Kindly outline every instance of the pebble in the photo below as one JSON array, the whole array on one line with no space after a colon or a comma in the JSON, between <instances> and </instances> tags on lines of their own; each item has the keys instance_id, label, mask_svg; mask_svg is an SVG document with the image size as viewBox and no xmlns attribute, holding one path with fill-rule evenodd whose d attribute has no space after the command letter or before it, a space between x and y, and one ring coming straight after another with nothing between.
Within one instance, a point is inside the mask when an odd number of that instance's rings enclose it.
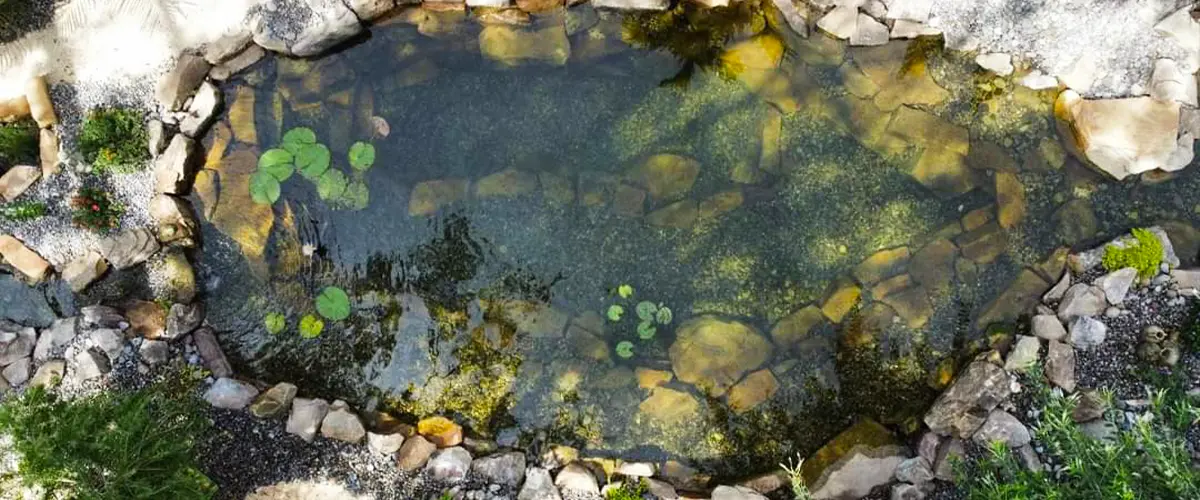
<instances>
[{"instance_id":1,"label":"pebble","mask_svg":"<svg viewBox=\"0 0 1200 500\"><path fill-rule=\"evenodd\" d=\"M1115 307L1108 307L1105 311L1104 315L1108 318L1116 318L1120 316L1122 312L1119 308Z\"/></svg>"}]
</instances>

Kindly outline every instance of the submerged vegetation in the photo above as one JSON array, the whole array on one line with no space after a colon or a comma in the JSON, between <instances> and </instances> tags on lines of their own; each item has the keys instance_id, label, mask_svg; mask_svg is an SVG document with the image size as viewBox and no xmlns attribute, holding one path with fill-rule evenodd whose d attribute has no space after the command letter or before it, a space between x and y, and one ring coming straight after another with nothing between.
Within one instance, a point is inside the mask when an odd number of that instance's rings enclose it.
<instances>
[{"instance_id":1,"label":"submerged vegetation","mask_svg":"<svg viewBox=\"0 0 1200 500\"><path fill-rule=\"evenodd\" d=\"M348 178L342 171L331 167L331 153L327 146L318 142L314 131L306 127L296 127L285 133L280 147L268 150L259 157L258 169L251 177L249 187L251 198L255 203L266 205L274 204L281 195L281 183L289 179L295 172L313 183L320 198L334 207L352 210L363 210L369 202L369 194L363 174L373 166L375 159L375 150L373 145L363 142L355 142L350 148L348 154L352 177Z\"/></svg>"},{"instance_id":2,"label":"submerged vegetation","mask_svg":"<svg viewBox=\"0 0 1200 500\"><path fill-rule=\"evenodd\" d=\"M91 164L95 172L129 173L142 169L150 157L148 146L148 135L144 122L143 114L138 110L123 108L98 108L90 112L84 122L79 135L79 148L85 160Z\"/></svg>"},{"instance_id":3,"label":"submerged vegetation","mask_svg":"<svg viewBox=\"0 0 1200 500\"><path fill-rule=\"evenodd\" d=\"M1154 276L1159 270L1159 266L1162 261L1163 247L1157 236L1148 229L1140 228L1135 228L1131 230L1133 241L1123 240L1124 245L1109 244L1105 249L1102 261L1103 266L1110 272L1129 267L1136 269L1140 278L1147 279Z\"/></svg>"},{"instance_id":4,"label":"submerged vegetation","mask_svg":"<svg viewBox=\"0 0 1200 500\"><path fill-rule=\"evenodd\" d=\"M657 332L657 325L669 325L673 320L673 314L670 308L661 303L656 304L650 301L639 301L634 308L638 321L635 332L642 341L652 340ZM605 315L610 322L619 323L625 316L626 307L619 303L613 303L607 309ZM633 357L635 347L632 341L626 340L621 340L614 347L615 352L621 359L627 359ZM613 294L620 300L632 299L635 289L629 284L622 284L613 290Z\"/></svg>"},{"instance_id":5,"label":"submerged vegetation","mask_svg":"<svg viewBox=\"0 0 1200 500\"><path fill-rule=\"evenodd\" d=\"M37 124L32 119L25 119L10 123L0 123L0 169L21 164L36 164L39 153L39 133Z\"/></svg>"}]
</instances>

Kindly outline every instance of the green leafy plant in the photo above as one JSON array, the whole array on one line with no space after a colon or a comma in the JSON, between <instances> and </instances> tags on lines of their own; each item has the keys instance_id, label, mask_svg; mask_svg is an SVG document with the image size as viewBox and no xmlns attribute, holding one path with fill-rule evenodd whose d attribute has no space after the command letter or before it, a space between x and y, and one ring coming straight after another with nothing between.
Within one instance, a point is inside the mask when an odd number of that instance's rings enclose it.
<instances>
[{"instance_id":1,"label":"green leafy plant","mask_svg":"<svg viewBox=\"0 0 1200 500\"><path fill-rule=\"evenodd\" d=\"M355 142L348 151L348 159L351 166L356 172L363 172L371 168L375 162L376 154L375 148L372 144L363 142Z\"/></svg>"},{"instance_id":2,"label":"green leafy plant","mask_svg":"<svg viewBox=\"0 0 1200 500\"><path fill-rule=\"evenodd\" d=\"M1163 253L1162 242L1150 231L1143 228L1135 228L1131 230L1133 242L1126 242L1123 248L1113 244L1106 245L1102 259L1102 263L1106 270L1113 271L1128 267L1137 269L1139 277L1146 279L1152 277L1158 272Z\"/></svg>"},{"instance_id":3,"label":"green leafy plant","mask_svg":"<svg viewBox=\"0 0 1200 500\"><path fill-rule=\"evenodd\" d=\"M308 339L317 337L321 334L324 327L324 322L319 318L311 314L306 314L301 320L299 324L300 337Z\"/></svg>"},{"instance_id":4,"label":"green leafy plant","mask_svg":"<svg viewBox=\"0 0 1200 500\"><path fill-rule=\"evenodd\" d=\"M632 357L634 350L634 346L632 342L628 341L621 341L616 345L615 350L616 354L623 359L627 359Z\"/></svg>"},{"instance_id":5,"label":"green leafy plant","mask_svg":"<svg viewBox=\"0 0 1200 500\"><path fill-rule=\"evenodd\" d=\"M340 170L331 169L324 172L324 173L317 182L317 189L318 195L322 200L329 201L335 201L339 199L345 191L347 186L347 180L344 174Z\"/></svg>"},{"instance_id":6,"label":"green leafy plant","mask_svg":"<svg viewBox=\"0 0 1200 500\"><path fill-rule=\"evenodd\" d=\"M24 484L41 486L52 493L47 497L104 500L167 498L188 500L211 498L215 492L213 484L198 470L195 458L195 443L209 425L193 399L187 393L173 394L163 386L156 385L134 392L105 392L65 401L39 387L32 388L21 395L8 398L0 406L0 431L13 438L13 450L19 454L19 475Z\"/></svg>"},{"instance_id":7,"label":"green leafy plant","mask_svg":"<svg viewBox=\"0 0 1200 500\"><path fill-rule=\"evenodd\" d=\"M346 319L350 313L350 307L349 298L346 292L340 288L331 286L323 289L316 299L316 308L318 313L323 317L332 321L340 321Z\"/></svg>"},{"instance_id":8,"label":"green leafy plant","mask_svg":"<svg viewBox=\"0 0 1200 500\"><path fill-rule=\"evenodd\" d=\"M39 157L39 130L37 124L31 119L24 119L12 123L0 124L0 167L4 167L22 164L36 164Z\"/></svg>"},{"instance_id":9,"label":"green leafy plant","mask_svg":"<svg viewBox=\"0 0 1200 500\"><path fill-rule=\"evenodd\" d=\"M618 285L617 291L617 295L623 299L627 299L632 296L634 292L634 288L630 285L626 284Z\"/></svg>"},{"instance_id":10,"label":"green leafy plant","mask_svg":"<svg viewBox=\"0 0 1200 500\"><path fill-rule=\"evenodd\" d=\"M606 312L606 316L610 321L617 322L621 320L625 312L624 307L618 304L614 304L609 306Z\"/></svg>"},{"instance_id":11,"label":"green leafy plant","mask_svg":"<svg viewBox=\"0 0 1200 500\"><path fill-rule=\"evenodd\" d=\"M265 171L258 171L251 175L249 186L251 198L254 203L268 205L272 204L277 201L281 194L281 185L279 181L276 177Z\"/></svg>"},{"instance_id":12,"label":"green leafy plant","mask_svg":"<svg viewBox=\"0 0 1200 500\"><path fill-rule=\"evenodd\" d=\"M286 318L283 314L275 312L270 312L264 318L264 325L268 333L274 335L283 331L286 327Z\"/></svg>"},{"instance_id":13,"label":"green leafy plant","mask_svg":"<svg viewBox=\"0 0 1200 500\"><path fill-rule=\"evenodd\" d=\"M251 177L250 192L253 201L262 204L273 204L280 197L281 183L289 179L296 172L314 184L319 197L332 207L339 209L362 210L369 204L369 190L362 175L374 164L375 150L372 144L357 141L350 149L347 156L351 166L353 178L348 178L345 173L331 167L331 153L327 146L317 142L315 131L306 127L297 127L287 131L283 137L279 148L271 149L262 154L259 159L257 172Z\"/></svg>"},{"instance_id":14,"label":"green leafy plant","mask_svg":"<svg viewBox=\"0 0 1200 500\"><path fill-rule=\"evenodd\" d=\"M36 219L45 215L47 207L44 203L32 201L17 201L0 205L0 218L15 221L27 221Z\"/></svg>"},{"instance_id":15,"label":"green leafy plant","mask_svg":"<svg viewBox=\"0 0 1200 500\"><path fill-rule=\"evenodd\" d=\"M89 113L82 126L79 137L79 148L85 160L92 164L94 171L101 172L129 173L142 169L150 157L148 147L148 134L145 127L143 113L137 110L124 108L96 108Z\"/></svg>"},{"instance_id":16,"label":"green leafy plant","mask_svg":"<svg viewBox=\"0 0 1200 500\"><path fill-rule=\"evenodd\" d=\"M258 162L259 173L266 173L278 180L280 182L286 181L295 172L295 166L293 165L294 155L285 149L270 149L261 155Z\"/></svg>"},{"instance_id":17,"label":"green leafy plant","mask_svg":"<svg viewBox=\"0 0 1200 500\"><path fill-rule=\"evenodd\" d=\"M647 492L648 486L645 480L638 478L635 483L626 482L617 487L608 489L605 494L605 500L642 500L644 494Z\"/></svg>"},{"instance_id":18,"label":"green leafy plant","mask_svg":"<svg viewBox=\"0 0 1200 500\"><path fill-rule=\"evenodd\" d=\"M796 461L793 463L792 459L788 459L786 463L780 463L779 465L784 471L788 477L790 487L794 500L811 500L812 496L803 478L801 470L803 466L804 460L802 455L797 454Z\"/></svg>"},{"instance_id":19,"label":"green leafy plant","mask_svg":"<svg viewBox=\"0 0 1200 500\"><path fill-rule=\"evenodd\" d=\"M78 226L97 231L106 231L116 228L119 224L119 220L124 211L124 206L118 202L114 201L108 193L97 188L81 188L72 200L73 214L73 221Z\"/></svg>"},{"instance_id":20,"label":"green leafy plant","mask_svg":"<svg viewBox=\"0 0 1200 500\"><path fill-rule=\"evenodd\" d=\"M673 312L663 304L656 304L650 301L640 301L633 307L639 321L636 326L636 333L639 338L645 341L653 339L657 333L657 325L667 325L673 320ZM625 307L620 304L611 304L606 311L607 318L613 322L619 322L623 319ZM610 292L622 299L629 299L633 297L634 291L633 286L626 284L621 284ZM623 342L616 345L616 353L623 358L631 357L633 353L632 343Z\"/></svg>"}]
</instances>

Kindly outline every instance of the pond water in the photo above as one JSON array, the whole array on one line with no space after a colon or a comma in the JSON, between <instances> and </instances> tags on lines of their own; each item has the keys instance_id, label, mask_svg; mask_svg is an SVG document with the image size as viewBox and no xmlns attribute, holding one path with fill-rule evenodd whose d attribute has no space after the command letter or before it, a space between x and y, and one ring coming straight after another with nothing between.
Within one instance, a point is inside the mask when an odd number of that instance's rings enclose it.
<instances>
[{"instance_id":1,"label":"pond water","mask_svg":"<svg viewBox=\"0 0 1200 500\"><path fill-rule=\"evenodd\" d=\"M577 445L595 454L634 459L678 459L717 474L751 473L817 447L861 415L907 430L992 323L1014 322L1061 272L1066 247L1091 244L1135 226L1162 224L1174 235L1195 243L1200 169L1115 184L1068 156L1055 131L1051 92L1035 92L975 71L967 55L943 53L936 38L853 49L819 35L803 40L782 29L777 14L748 3L735 9L704 12L686 6L663 14L600 15L587 6L537 17L527 26L482 25L459 14L410 10L379 24L367 39L339 53L315 60L267 59L224 85L227 113L205 142L208 154L193 197L206 224L200 270L211 319L239 369L269 382L291 381L306 395L348 399L358 407L389 409L406 416L451 415L480 435ZM291 174L274 204L257 204L250 197L261 154L283 146L285 131L307 126L331 153L334 180ZM344 289L351 300L349 318L325 321L318 337L304 338L299 325L326 286ZM376 159L366 169L353 167L347 154L359 141L373 144ZM671 310L640 326L638 306ZM269 334L263 318L283 315L283 331ZM619 320L608 317L613 304L625 309Z\"/></svg>"}]
</instances>

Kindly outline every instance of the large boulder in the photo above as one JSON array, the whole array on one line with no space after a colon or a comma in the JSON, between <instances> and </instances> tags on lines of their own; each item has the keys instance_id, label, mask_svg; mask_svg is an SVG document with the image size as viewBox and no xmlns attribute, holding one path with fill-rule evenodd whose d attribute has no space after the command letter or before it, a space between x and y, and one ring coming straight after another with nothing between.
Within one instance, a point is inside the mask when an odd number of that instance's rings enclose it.
<instances>
[{"instance_id":1,"label":"large boulder","mask_svg":"<svg viewBox=\"0 0 1200 500\"><path fill-rule=\"evenodd\" d=\"M759 367L769 358L773 348L772 344L751 326L737 321L720 319L714 316L705 315L687 321L678 328L675 341L669 349L669 355L675 374L681 381L693 384L715 396L721 395L747 373Z\"/></svg>"},{"instance_id":2,"label":"large boulder","mask_svg":"<svg viewBox=\"0 0 1200 500\"><path fill-rule=\"evenodd\" d=\"M975 361L967 366L966 370L956 378L953 384L936 399L924 420L931 430L941 435L968 439L983 424L988 414L1003 400L1011 394L1011 386L1008 373L1002 368L986 361Z\"/></svg>"},{"instance_id":3,"label":"large boulder","mask_svg":"<svg viewBox=\"0 0 1200 500\"><path fill-rule=\"evenodd\" d=\"M266 0L255 13L250 22L255 42L266 49L294 56L303 57L315 56L358 34L363 28L354 11L340 0Z\"/></svg>"},{"instance_id":4,"label":"large boulder","mask_svg":"<svg viewBox=\"0 0 1200 500\"><path fill-rule=\"evenodd\" d=\"M1084 99L1074 91L1068 90L1061 93L1055 104L1055 114L1069 131L1070 144L1074 152L1104 172L1119 180L1128 176L1156 169L1171 171L1182 169L1188 162L1180 163L1179 151L1185 148L1179 142L1180 104L1176 102L1161 102L1149 97L1114 99ZM1187 140L1186 150L1191 151L1191 143Z\"/></svg>"}]
</instances>

